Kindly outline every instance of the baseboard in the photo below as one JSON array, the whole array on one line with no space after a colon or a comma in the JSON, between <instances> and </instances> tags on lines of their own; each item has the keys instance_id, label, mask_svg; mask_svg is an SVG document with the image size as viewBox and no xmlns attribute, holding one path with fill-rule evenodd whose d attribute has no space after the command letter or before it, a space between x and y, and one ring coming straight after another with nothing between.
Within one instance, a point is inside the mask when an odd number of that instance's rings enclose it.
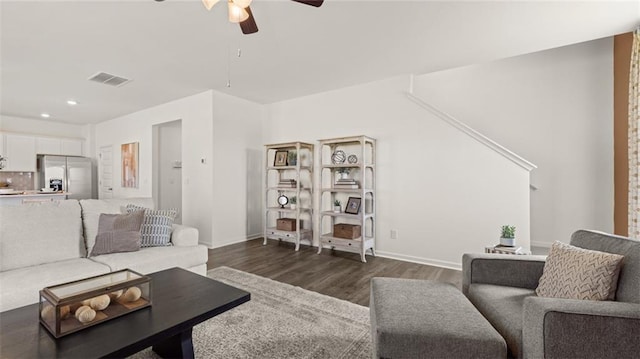
<instances>
[{"instance_id":1,"label":"baseboard","mask_svg":"<svg viewBox=\"0 0 640 359\"><path fill-rule=\"evenodd\" d=\"M541 247L546 248L550 248L552 243L545 242L531 241L530 244L530 246Z\"/></svg>"},{"instance_id":2,"label":"baseboard","mask_svg":"<svg viewBox=\"0 0 640 359\"><path fill-rule=\"evenodd\" d=\"M450 262L426 258L417 257L394 253L376 250L376 256L409 262L428 265L450 269L457 270L461 271L461 263Z\"/></svg>"},{"instance_id":3,"label":"baseboard","mask_svg":"<svg viewBox=\"0 0 640 359\"><path fill-rule=\"evenodd\" d=\"M264 238L263 237L264 234L261 232L259 233L247 235L246 240L251 240L260 238Z\"/></svg>"}]
</instances>

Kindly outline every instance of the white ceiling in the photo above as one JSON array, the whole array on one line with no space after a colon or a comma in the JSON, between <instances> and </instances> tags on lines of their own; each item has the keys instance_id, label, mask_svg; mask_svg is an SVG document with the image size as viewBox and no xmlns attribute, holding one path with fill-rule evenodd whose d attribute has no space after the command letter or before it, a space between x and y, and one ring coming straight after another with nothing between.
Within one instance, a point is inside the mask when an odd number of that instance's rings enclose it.
<instances>
[{"instance_id":1,"label":"white ceiling","mask_svg":"<svg viewBox=\"0 0 640 359\"><path fill-rule=\"evenodd\" d=\"M467 1L354 1L326 0L322 7L316 8L288 1L255 0L251 6L260 31L252 35L242 35L238 26L226 21L226 5L223 0L208 13L199 0L73 1L2 1L0 5L1 114L38 119L40 112L50 112L52 120L73 123L96 123L210 89L216 90L261 103L270 103L402 74L423 73L488 61L596 39L630 31L640 24L640 1L505 1L501 2ZM134 80L117 88L86 81L99 70ZM72 107L65 104L68 98L76 99L80 105ZM242 51L241 57L235 56L239 47ZM230 76L231 88L225 87Z\"/></svg>"}]
</instances>

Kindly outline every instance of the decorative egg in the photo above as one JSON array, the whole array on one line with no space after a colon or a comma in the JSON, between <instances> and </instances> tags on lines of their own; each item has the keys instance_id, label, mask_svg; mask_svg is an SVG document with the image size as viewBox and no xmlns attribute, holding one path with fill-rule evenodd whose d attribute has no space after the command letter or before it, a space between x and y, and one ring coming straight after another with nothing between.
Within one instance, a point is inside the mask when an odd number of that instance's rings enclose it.
<instances>
[{"instance_id":1,"label":"decorative egg","mask_svg":"<svg viewBox=\"0 0 640 359\"><path fill-rule=\"evenodd\" d=\"M75 314L74 314L76 317L77 319L79 315L80 315L85 311L91 309L89 306L83 305L76 309Z\"/></svg>"},{"instance_id":2,"label":"decorative egg","mask_svg":"<svg viewBox=\"0 0 640 359\"><path fill-rule=\"evenodd\" d=\"M105 294L91 299L90 303L90 307L95 310L98 311L104 310L110 303L110 296Z\"/></svg>"},{"instance_id":3,"label":"decorative egg","mask_svg":"<svg viewBox=\"0 0 640 359\"><path fill-rule=\"evenodd\" d=\"M46 304L43 308L41 314L42 318L46 321L53 321L55 318L55 309L52 305L48 304ZM65 319L69 316L70 312L70 307L68 306L62 306L60 309L60 317L61 319Z\"/></svg>"},{"instance_id":4,"label":"decorative egg","mask_svg":"<svg viewBox=\"0 0 640 359\"><path fill-rule=\"evenodd\" d=\"M65 319L69 317L70 313L70 306L68 305L64 306L63 305L60 309L60 315L61 319Z\"/></svg>"},{"instance_id":5,"label":"decorative egg","mask_svg":"<svg viewBox=\"0 0 640 359\"><path fill-rule=\"evenodd\" d=\"M141 297L142 292L141 292L140 288L136 287L129 287L119 299L120 301L125 302L133 302L137 300Z\"/></svg>"},{"instance_id":6,"label":"decorative egg","mask_svg":"<svg viewBox=\"0 0 640 359\"><path fill-rule=\"evenodd\" d=\"M54 320L54 315L55 317L54 311L54 307L49 304L45 304L41 312L41 317L46 321L50 321Z\"/></svg>"},{"instance_id":7,"label":"decorative egg","mask_svg":"<svg viewBox=\"0 0 640 359\"><path fill-rule=\"evenodd\" d=\"M75 315L78 320L82 323L88 323L94 320L96 316L96 311L87 306L82 306L77 310Z\"/></svg>"},{"instance_id":8,"label":"decorative egg","mask_svg":"<svg viewBox=\"0 0 640 359\"><path fill-rule=\"evenodd\" d=\"M115 301L117 299L122 295L124 291L123 290L120 290L113 292L109 294L109 296L111 301Z\"/></svg>"},{"instance_id":9,"label":"decorative egg","mask_svg":"<svg viewBox=\"0 0 640 359\"><path fill-rule=\"evenodd\" d=\"M346 159L346 155L344 151L340 150L337 150L332 154L331 159L333 164L342 164L344 163Z\"/></svg>"},{"instance_id":10,"label":"decorative egg","mask_svg":"<svg viewBox=\"0 0 640 359\"><path fill-rule=\"evenodd\" d=\"M76 310L83 305L81 302L77 302L70 305L70 312L75 314Z\"/></svg>"}]
</instances>

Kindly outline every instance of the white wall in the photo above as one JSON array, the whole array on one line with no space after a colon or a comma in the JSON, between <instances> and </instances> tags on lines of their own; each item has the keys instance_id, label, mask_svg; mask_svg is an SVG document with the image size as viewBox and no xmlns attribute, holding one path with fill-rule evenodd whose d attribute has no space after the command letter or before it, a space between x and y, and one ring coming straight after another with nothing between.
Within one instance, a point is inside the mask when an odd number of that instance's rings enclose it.
<instances>
[{"instance_id":1,"label":"white wall","mask_svg":"<svg viewBox=\"0 0 640 359\"><path fill-rule=\"evenodd\" d=\"M364 134L377 139L377 252L383 255L420 262L460 268L462 254L466 252L483 252L484 246L498 243L500 225L515 224L519 230L518 244L529 247L529 173L523 169L433 115L407 99L403 94L408 86L408 77L400 77L282 102L270 105L269 120L265 127L265 144L299 140L314 143L319 139ZM398 239L390 240L391 229L398 230ZM319 161L317 148L315 159Z\"/></svg>"},{"instance_id":2,"label":"white wall","mask_svg":"<svg viewBox=\"0 0 640 359\"><path fill-rule=\"evenodd\" d=\"M262 125L266 116L265 106L218 92L213 92L213 139L214 151L212 161L215 165L213 183L209 184L213 189L213 197L215 202L213 206L213 248L245 240L262 234L262 191L263 183L261 179L262 167Z\"/></svg>"},{"instance_id":3,"label":"white wall","mask_svg":"<svg viewBox=\"0 0 640 359\"><path fill-rule=\"evenodd\" d=\"M261 227L261 216L254 214L256 208L261 213L261 197L247 197L247 189L252 182L247 179L247 168L251 161L251 153L259 152L262 146L262 123L265 117L264 106L214 91L209 91L144 110L96 125L97 148L104 145L114 145L114 197L153 197L152 151L153 125L182 119L182 190L183 224L196 227L200 232L200 242L212 248L244 240L256 233L249 233L248 229ZM120 186L121 167L120 144L139 141L140 182L139 188L124 188ZM261 191L261 182L256 182L260 187L252 192ZM258 168L261 172L262 165L260 161Z\"/></svg>"},{"instance_id":4,"label":"white wall","mask_svg":"<svg viewBox=\"0 0 640 359\"><path fill-rule=\"evenodd\" d=\"M212 244L213 168L212 162L213 154L212 136L213 132L212 90L167 103L101 123L96 125L96 148L106 145L114 145L114 198L123 197L152 197L152 125L178 120L182 120L182 162L183 182L182 186L183 198L182 206L183 212L183 224L193 226L199 229L201 242L208 245ZM121 173L121 160L120 145L131 142L139 142L139 188L123 188L120 183Z\"/></svg>"},{"instance_id":5,"label":"white wall","mask_svg":"<svg viewBox=\"0 0 640 359\"><path fill-rule=\"evenodd\" d=\"M158 198L157 203L160 208L178 208L178 214L176 218L176 223L182 223L182 170L180 166L176 166L174 162L182 160L182 129L181 120L171 122L154 126L158 133L157 139L158 151L158 168L156 181L158 188Z\"/></svg>"},{"instance_id":6,"label":"white wall","mask_svg":"<svg viewBox=\"0 0 640 359\"><path fill-rule=\"evenodd\" d=\"M536 245L548 245L556 240L568 241L571 233L578 229L586 228L612 232L613 228L613 78L612 38L599 40L484 64L423 75L415 78L415 95L465 123L536 164L538 168L532 171L532 184L540 189L531 192L531 241Z\"/></svg>"}]
</instances>

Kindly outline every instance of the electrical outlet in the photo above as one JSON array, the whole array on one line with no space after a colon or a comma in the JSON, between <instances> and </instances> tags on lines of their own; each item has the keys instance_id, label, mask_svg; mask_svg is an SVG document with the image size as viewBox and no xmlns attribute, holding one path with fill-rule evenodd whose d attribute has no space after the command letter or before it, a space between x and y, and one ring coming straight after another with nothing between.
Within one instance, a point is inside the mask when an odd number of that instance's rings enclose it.
<instances>
[{"instance_id":1,"label":"electrical outlet","mask_svg":"<svg viewBox=\"0 0 640 359\"><path fill-rule=\"evenodd\" d=\"M393 239L398 239L398 230L394 229L393 228L390 232L390 238Z\"/></svg>"}]
</instances>

